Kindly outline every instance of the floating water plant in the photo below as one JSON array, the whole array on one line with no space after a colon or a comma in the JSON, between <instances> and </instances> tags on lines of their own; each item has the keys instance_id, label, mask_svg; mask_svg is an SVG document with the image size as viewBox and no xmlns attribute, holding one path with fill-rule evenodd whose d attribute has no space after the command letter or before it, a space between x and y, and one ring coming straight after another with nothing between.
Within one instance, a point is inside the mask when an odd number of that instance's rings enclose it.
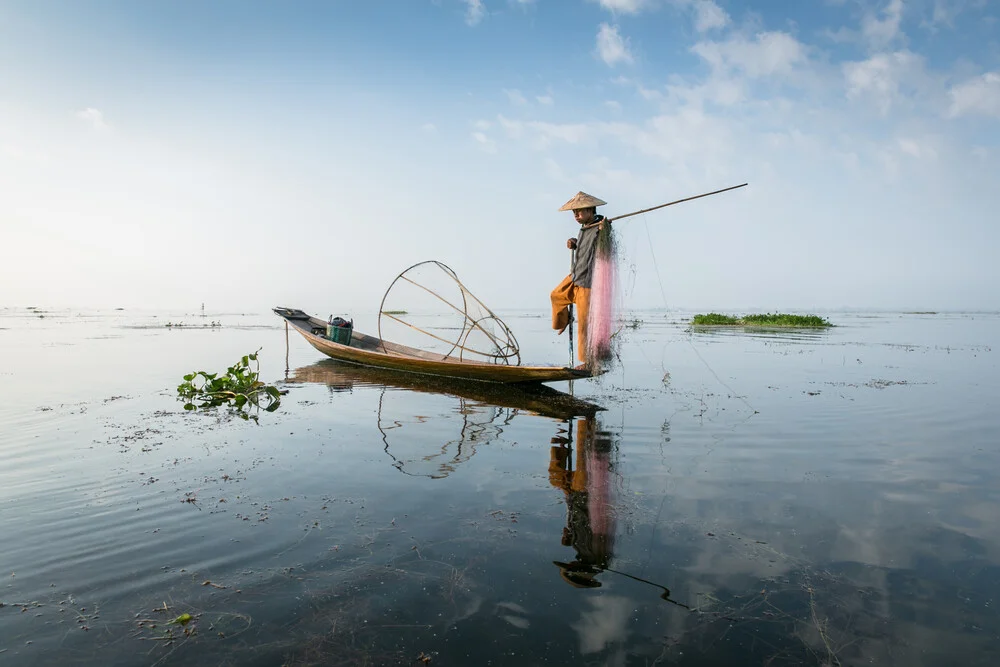
<instances>
[{"instance_id":1,"label":"floating water plant","mask_svg":"<svg viewBox=\"0 0 1000 667\"><path fill-rule=\"evenodd\" d=\"M282 392L276 387L259 381L259 373L258 351L244 356L235 364L227 369L224 375L199 371L185 375L177 389L179 397L187 401L184 406L185 410L190 410L228 405L234 408L242 419L257 419L257 415L249 412L250 407L272 412L279 407ZM256 366L251 370L251 361Z\"/></svg>"},{"instance_id":2,"label":"floating water plant","mask_svg":"<svg viewBox=\"0 0 1000 667\"><path fill-rule=\"evenodd\" d=\"M716 313L696 314L692 321L692 325L707 326L749 326L772 327L807 327L820 328L831 327L834 325L824 318L814 315L799 315L779 313L767 314L751 314L738 317Z\"/></svg>"}]
</instances>

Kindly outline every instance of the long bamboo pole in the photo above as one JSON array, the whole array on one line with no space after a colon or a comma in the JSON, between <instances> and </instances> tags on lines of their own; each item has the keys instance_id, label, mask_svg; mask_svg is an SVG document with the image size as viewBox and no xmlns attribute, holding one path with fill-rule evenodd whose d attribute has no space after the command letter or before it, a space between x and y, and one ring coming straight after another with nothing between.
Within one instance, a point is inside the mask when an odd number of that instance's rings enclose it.
<instances>
[{"instance_id":1,"label":"long bamboo pole","mask_svg":"<svg viewBox=\"0 0 1000 667\"><path fill-rule=\"evenodd\" d=\"M607 222L612 222L673 205L713 195L744 187L748 185L748 183L738 185L729 187L715 191L681 199L660 205L607 219Z\"/></svg>"},{"instance_id":2,"label":"long bamboo pole","mask_svg":"<svg viewBox=\"0 0 1000 667\"><path fill-rule=\"evenodd\" d=\"M569 368L575 367L574 331L574 303L568 304L568 322L567 326L569 330L568 334L569 346ZM572 275L575 264L576 250L574 247L571 251L571 256L570 275ZM572 395L572 379L570 382L571 393Z\"/></svg>"}]
</instances>

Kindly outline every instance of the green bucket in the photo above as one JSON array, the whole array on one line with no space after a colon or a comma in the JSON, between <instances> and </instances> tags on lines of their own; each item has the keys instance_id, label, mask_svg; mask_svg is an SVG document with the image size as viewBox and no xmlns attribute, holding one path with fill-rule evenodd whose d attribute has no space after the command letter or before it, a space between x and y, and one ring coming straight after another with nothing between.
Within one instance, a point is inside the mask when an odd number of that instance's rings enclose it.
<instances>
[{"instance_id":1,"label":"green bucket","mask_svg":"<svg viewBox=\"0 0 1000 667\"><path fill-rule=\"evenodd\" d=\"M349 324L345 326L336 326L331 324L327 324L326 337L333 342L349 346L351 342L353 326Z\"/></svg>"}]
</instances>

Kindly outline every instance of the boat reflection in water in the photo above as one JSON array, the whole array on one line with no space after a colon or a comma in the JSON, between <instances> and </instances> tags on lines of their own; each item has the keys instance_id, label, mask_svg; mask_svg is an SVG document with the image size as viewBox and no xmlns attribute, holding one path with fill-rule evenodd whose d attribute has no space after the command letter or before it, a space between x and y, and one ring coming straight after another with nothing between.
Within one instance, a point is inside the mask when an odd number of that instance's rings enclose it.
<instances>
[{"instance_id":1,"label":"boat reflection in water","mask_svg":"<svg viewBox=\"0 0 1000 667\"><path fill-rule=\"evenodd\" d=\"M619 444L617 433L603 428L599 419L604 408L541 384L500 384L451 379L359 366L328 359L292 371L287 383L323 383L333 392L349 392L358 387L378 391L377 423L386 453L392 460L392 465L405 474L443 479L475 454L477 447L497 440L518 414L532 414L557 420L555 437L551 437L548 466L549 482L564 493L567 515L561 534L561 545L574 549L572 558L554 561L562 580L578 588L596 588L603 585L598 576L610 572L660 589L659 598L689 610L689 606L671 599L668 588L612 567L617 526L617 490L622 484L617 457ZM400 409L392 394L405 392L405 409ZM458 434L454 434L456 421L461 424Z\"/></svg>"},{"instance_id":2,"label":"boat reflection in water","mask_svg":"<svg viewBox=\"0 0 1000 667\"><path fill-rule=\"evenodd\" d=\"M359 366L333 360L323 360L293 371L286 381L290 383L325 383L333 392L345 392L361 386L379 391L377 422L386 454L393 459L393 465L405 474L438 478L445 477L475 453L476 447L495 441L518 414L526 413L566 421L579 417L593 417L604 408L542 384L499 384L447 378ZM393 408L393 392L408 391L406 412ZM441 403L441 396L454 398L457 402ZM453 426L457 420L461 425L456 435ZM425 403L420 402L421 395L429 400Z\"/></svg>"}]
</instances>

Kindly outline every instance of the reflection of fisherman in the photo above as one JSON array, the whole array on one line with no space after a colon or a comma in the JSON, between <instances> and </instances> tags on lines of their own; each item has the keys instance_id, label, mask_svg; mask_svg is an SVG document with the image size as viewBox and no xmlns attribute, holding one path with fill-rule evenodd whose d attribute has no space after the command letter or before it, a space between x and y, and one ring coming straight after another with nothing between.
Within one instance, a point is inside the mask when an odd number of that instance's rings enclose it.
<instances>
[{"instance_id":1,"label":"reflection of fisherman","mask_svg":"<svg viewBox=\"0 0 1000 667\"><path fill-rule=\"evenodd\" d=\"M578 359L582 362L586 362L586 331L590 300L591 283L598 233L604 217L596 214L596 207L607 203L584 192L580 192L561 207L560 211L572 210L575 220L582 226L578 237L567 239L567 247L576 251L571 272L550 294L552 309L552 327L561 334L569 324L570 313L569 306L575 303L577 310L578 330Z\"/></svg>"},{"instance_id":2,"label":"reflection of fisherman","mask_svg":"<svg viewBox=\"0 0 1000 667\"><path fill-rule=\"evenodd\" d=\"M576 549L576 558L570 563L554 561L559 568L561 577L575 587L590 588L602 586L594 577L609 566L613 553L615 526L611 497L611 482L609 460L611 445L608 434L598 433L595 417L588 417L577 422L575 453L569 446L569 439L553 439L560 444L550 448L549 480L552 485L562 489L566 493L567 511L567 524L562 533L562 544ZM575 469L572 461L574 453L576 457Z\"/></svg>"}]
</instances>

